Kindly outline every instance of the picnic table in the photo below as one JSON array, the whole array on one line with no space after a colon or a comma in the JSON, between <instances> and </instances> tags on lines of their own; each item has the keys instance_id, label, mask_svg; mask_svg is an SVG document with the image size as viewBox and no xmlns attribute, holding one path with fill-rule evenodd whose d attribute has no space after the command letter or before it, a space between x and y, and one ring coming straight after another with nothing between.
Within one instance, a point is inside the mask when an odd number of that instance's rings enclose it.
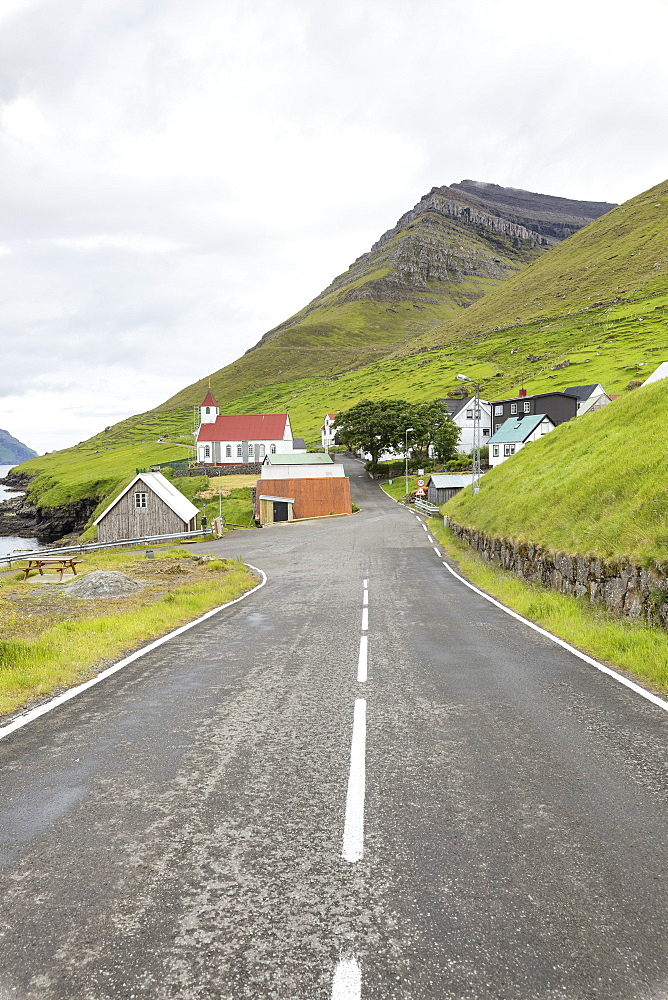
<instances>
[{"instance_id":1,"label":"picnic table","mask_svg":"<svg viewBox=\"0 0 668 1000\"><path fill-rule=\"evenodd\" d=\"M68 556L62 557L31 557L27 559L28 565L23 567L24 575L24 580L27 579L31 570L39 570L40 575L43 575L44 568L54 567L60 574L60 578L59 582L62 582L63 574L66 569L71 569L74 575L77 575L76 570L76 564L81 561Z\"/></svg>"}]
</instances>

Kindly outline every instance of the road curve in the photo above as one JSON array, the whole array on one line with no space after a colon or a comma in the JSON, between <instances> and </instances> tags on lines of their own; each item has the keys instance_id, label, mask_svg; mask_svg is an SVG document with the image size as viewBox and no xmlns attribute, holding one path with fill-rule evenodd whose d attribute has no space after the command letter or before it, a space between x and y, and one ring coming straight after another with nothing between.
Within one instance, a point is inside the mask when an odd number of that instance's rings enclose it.
<instances>
[{"instance_id":1,"label":"road curve","mask_svg":"<svg viewBox=\"0 0 668 1000\"><path fill-rule=\"evenodd\" d=\"M419 519L387 498L350 462L355 496L364 510L352 517L235 533L207 547L229 556L240 554L269 575L264 589L152 651L96 687L0 741L0 1000L101 1000L136 997L193 1000L330 1000L664 1000L668 997L667 714L516 621L450 577Z\"/></svg>"}]
</instances>

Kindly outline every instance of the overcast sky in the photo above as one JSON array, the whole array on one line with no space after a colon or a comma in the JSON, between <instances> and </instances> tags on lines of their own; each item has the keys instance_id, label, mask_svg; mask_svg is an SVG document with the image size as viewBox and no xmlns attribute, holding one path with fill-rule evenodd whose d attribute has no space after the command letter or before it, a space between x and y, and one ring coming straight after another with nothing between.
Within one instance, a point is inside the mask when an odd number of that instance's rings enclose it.
<instances>
[{"instance_id":1,"label":"overcast sky","mask_svg":"<svg viewBox=\"0 0 668 1000\"><path fill-rule=\"evenodd\" d=\"M73 444L120 418L151 408L185 385L234 360L269 329L299 309L363 252L431 187L472 178L566 197L621 202L668 176L668 6L664 0L298 0L0 0L0 426L41 452Z\"/></svg>"}]
</instances>

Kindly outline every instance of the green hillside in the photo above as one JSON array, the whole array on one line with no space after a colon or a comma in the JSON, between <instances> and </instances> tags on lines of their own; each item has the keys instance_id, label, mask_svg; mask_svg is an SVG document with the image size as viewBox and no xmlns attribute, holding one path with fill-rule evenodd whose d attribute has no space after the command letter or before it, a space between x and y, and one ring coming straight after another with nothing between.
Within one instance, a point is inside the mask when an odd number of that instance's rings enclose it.
<instances>
[{"instance_id":1,"label":"green hillside","mask_svg":"<svg viewBox=\"0 0 668 1000\"><path fill-rule=\"evenodd\" d=\"M553 550L610 557L626 556L640 565L668 561L668 480L665 463L665 432L668 421L668 379L641 388L597 411L559 426L545 437L524 447L519 453L484 475L479 495L473 496L468 489L447 503L446 509L457 523L476 528L496 537L534 542Z\"/></svg>"},{"instance_id":2,"label":"green hillside","mask_svg":"<svg viewBox=\"0 0 668 1000\"><path fill-rule=\"evenodd\" d=\"M455 376L462 371L480 381L488 398L513 394L522 384L531 392L601 381L609 393L623 393L632 381L643 380L668 354L668 181L588 224L559 244L546 249L540 240L519 238L525 231L519 221L498 223L488 214L484 225L444 194L430 195L301 313L265 336L257 347L211 377L213 392L226 412L290 412L294 433L315 445L324 413L342 409L364 398L410 398L417 401L443 397L461 387ZM182 446L192 442L193 409L206 395L208 380L200 380L150 412L127 419L77 447L23 463L21 470L38 476L28 490L37 503L50 506L68 496L102 496L113 471L118 479L134 467L187 454ZM461 235L459 258L449 252ZM436 231L451 234L438 242ZM168 434L170 443L157 443Z\"/></svg>"}]
</instances>

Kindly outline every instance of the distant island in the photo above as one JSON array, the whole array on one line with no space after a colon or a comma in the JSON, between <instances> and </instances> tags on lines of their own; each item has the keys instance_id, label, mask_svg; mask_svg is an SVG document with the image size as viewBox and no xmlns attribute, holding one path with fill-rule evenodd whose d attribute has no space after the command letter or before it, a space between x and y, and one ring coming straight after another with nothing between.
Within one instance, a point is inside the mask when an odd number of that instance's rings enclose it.
<instances>
[{"instance_id":1,"label":"distant island","mask_svg":"<svg viewBox=\"0 0 668 1000\"><path fill-rule=\"evenodd\" d=\"M30 458L36 457L37 452L27 446L11 435L8 431L0 429L0 465L6 465L19 463L25 461Z\"/></svg>"}]
</instances>

